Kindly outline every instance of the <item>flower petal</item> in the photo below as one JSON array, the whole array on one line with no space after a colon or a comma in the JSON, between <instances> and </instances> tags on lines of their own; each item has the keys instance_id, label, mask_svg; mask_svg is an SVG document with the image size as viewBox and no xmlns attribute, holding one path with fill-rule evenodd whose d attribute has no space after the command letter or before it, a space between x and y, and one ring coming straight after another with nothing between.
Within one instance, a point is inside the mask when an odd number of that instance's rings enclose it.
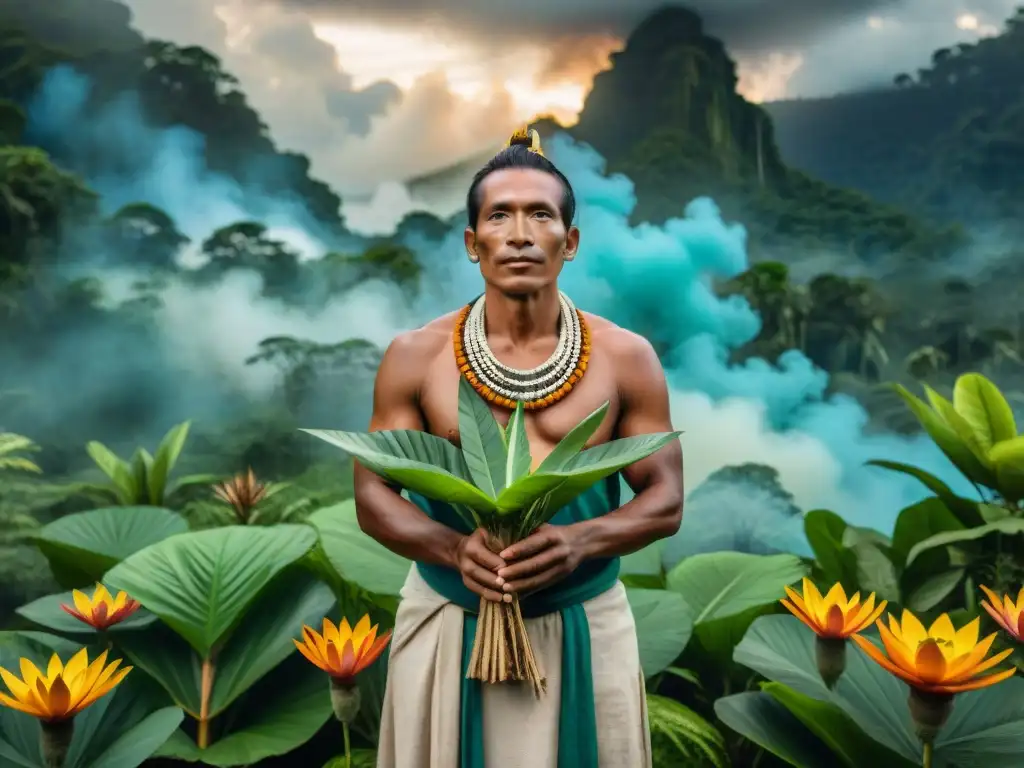
<instances>
[{"instance_id":1,"label":"flower petal","mask_svg":"<svg viewBox=\"0 0 1024 768\"><path fill-rule=\"evenodd\" d=\"M937 641L933 638L929 638L920 644L916 652L914 662L916 675L927 684L934 684L942 682L947 668L946 658Z\"/></svg>"}]
</instances>

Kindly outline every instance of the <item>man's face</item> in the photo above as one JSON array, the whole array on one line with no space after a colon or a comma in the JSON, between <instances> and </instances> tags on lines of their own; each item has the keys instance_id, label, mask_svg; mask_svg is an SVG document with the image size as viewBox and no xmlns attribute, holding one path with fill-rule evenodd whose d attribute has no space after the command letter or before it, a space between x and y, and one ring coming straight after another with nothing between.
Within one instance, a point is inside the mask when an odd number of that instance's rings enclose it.
<instances>
[{"instance_id":1,"label":"man's face","mask_svg":"<svg viewBox=\"0 0 1024 768\"><path fill-rule=\"evenodd\" d=\"M574 258L578 246L579 232L575 227L567 227L558 211L564 191L560 182L554 175L535 169L507 169L490 173L479 186L481 206L476 229L467 228L465 234L466 250L480 265L485 282L508 295L530 294L556 282L564 261Z\"/></svg>"}]
</instances>

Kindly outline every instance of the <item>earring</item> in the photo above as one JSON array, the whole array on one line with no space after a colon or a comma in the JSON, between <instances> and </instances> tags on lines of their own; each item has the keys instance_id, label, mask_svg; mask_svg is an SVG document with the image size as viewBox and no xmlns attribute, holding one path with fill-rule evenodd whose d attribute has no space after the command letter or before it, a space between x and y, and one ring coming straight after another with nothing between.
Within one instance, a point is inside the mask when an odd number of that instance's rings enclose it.
<instances>
[{"instance_id":1,"label":"earring","mask_svg":"<svg viewBox=\"0 0 1024 768\"><path fill-rule=\"evenodd\" d=\"M470 262L475 264L480 262L479 261L479 257L475 254L467 252L467 256Z\"/></svg>"}]
</instances>

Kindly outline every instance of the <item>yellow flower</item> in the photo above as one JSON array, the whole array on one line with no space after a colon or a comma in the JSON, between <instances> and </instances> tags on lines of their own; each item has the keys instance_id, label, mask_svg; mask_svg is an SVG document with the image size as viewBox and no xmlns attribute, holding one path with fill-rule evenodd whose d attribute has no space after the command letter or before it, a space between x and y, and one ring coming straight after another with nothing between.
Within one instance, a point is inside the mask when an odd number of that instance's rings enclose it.
<instances>
[{"instance_id":1,"label":"yellow flower","mask_svg":"<svg viewBox=\"0 0 1024 768\"><path fill-rule=\"evenodd\" d=\"M293 641L301 653L311 662L341 683L349 683L357 674L371 665L383 652L391 637L391 630L377 638L377 624L371 627L369 615L364 615L352 629L345 617L337 627L328 617L323 620L323 633L319 634L308 626L303 627L304 642Z\"/></svg>"},{"instance_id":2,"label":"yellow flower","mask_svg":"<svg viewBox=\"0 0 1024 768\"><path fill-rule=\"evenodd\" d=\"M885 654L870 641L860 636L852 637L859 647L881 666L919 691L935 694L953 694L986 687L1007 679L1016 672L1013 668L982 677L982 673L992 668L1011 654L1012 649L1001 652L989 658L985 658L996 636L996 632L979 641L980 620L976 618L957 631L947 613L941 614L927 630L913 614L904 609L900 623L890 614L888 627L880 620L876 622L885 648Z\"/></svg>"},{"instance_id":3,"label":"yellow flower","mask_svg":"<svg viewBox=\"0 0 1024 768\"><path fill-rule=\"evenodd\" d=\"M999 624L1012 636L1019 642L1024 642L1024 586L1020 589L1016 602L1012 601L1009 595L1004 595L1002 602L991 589L981 584L982 589L988 597L988 601L982 599L982 606L992 617Z\"/></svg>"},{"instance_id":4,"label":"yellow flower","mask_svg":"<svg viewBox=\"0 0 1024 768\"><path fill-rule=\"evenodd\" d=\"M841 584L836 583L823 598L815 586L808 578L803 578L803 597L789 587L784 587L789 600L782 599L781 603L819 636L826 639L846 639L870 626L881 614L887 605L887 601L881 601L876 608L874 604L875 597L873 593L861 604L859 591L848 599Z\"/></svg>"},{"instance_id":5,"label":"yellow flower","mask_svg":"<svg viewBox=\"0 0 1024 768\"><path fill-rule=\"evenodd\" d=\"M73 597L74 607L65 604L61 604L62 609L74 617L98 630L103 631L129 617L139 609L140 605L136 600L129 598L124 591L119 592L116 597L112 597L106 588L101 584L97 584L91 599L79 590L73 590Z\"/></svg>"},{"instance_id":6,"label":"yellow flower","mask_svg":"<svg viewBox=\"0 0 1024 768\"><path fill-rule=\"evenodd\" d=\"M21 679L0 666L0 676L10 692L10 696L0 693L0 704L34 716L46 722L62 721L73 717L117 686L132 668L128 666L118 671L121 659L106 665L107 651L102 652L90 665L86 648L81 648L65 666L56 654L52 655L44 675L30 660L24 658L20 659Z\"/></svg>"}]
</instances>

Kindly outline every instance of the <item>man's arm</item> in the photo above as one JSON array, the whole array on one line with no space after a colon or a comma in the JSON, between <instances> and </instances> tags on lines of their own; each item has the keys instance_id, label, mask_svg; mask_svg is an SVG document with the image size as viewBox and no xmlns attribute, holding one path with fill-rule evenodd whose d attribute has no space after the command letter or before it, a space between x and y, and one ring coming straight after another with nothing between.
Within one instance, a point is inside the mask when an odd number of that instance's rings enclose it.
<instances>
[{"instance_id":1,"label":"man's arm","mask_svg":"<svg viewBox=\"0 0 1024 768\"><path fill-rule=\"evenodd\" d=\"M499 553L512 564L498 571L498 575L507 581L505 591L515 593L534 591L567 576L586 559L616 557L636 551L659 539L673 535L681 526L683 501L682 450L677 439L654 454L624 469L623 475L635 494L632 500L616 510L597 518L565 526L545 525L529 537ZM629 334L616 342L615 367L621 374L619 389L621 408L615 438L673 431L665 375L655 351L644 338Z\"/></svg>"},{"instance_id":2,"label":"man's arm","mask_svg":"<svg viewBox=\"0 0 1024 768\"><path fill-rule=\"evenodd\" d=\"M435 564L460 570L467 587L492 600L502 600L495 572L505 563L487 548L482 532L465 536L432 519L414 504L401 496L401 488L394 486L354 461L354 491L358 523L364 532L393 552L417 562ZM425 346L414 332L397 337L389 346L382 359L375 381L373 410L369 432L402 429L423 431L425 427L418 404L420 382L429 361L429 346Z\"/></svg>"},{"instance_id":3,"label":"man's arm","mask_svg":"<svg viewBox=\"0 0 1024 768\"><path fill-rule=\"evenodd\" d=\"M674 440L656 453L624 469L623 477L635 494L633 499L618 509L598 518L572 525L581 559L613 557L632 553L657 540L671 536L678 531L682 520L683 496L683 478L682 449L678 440ZM622 407L615 437L620 438L673 431L666 378L660 362L652 346L643 337L631 336L616 370L623 372L619 388Z\"/></svg>"}]
</instances>

